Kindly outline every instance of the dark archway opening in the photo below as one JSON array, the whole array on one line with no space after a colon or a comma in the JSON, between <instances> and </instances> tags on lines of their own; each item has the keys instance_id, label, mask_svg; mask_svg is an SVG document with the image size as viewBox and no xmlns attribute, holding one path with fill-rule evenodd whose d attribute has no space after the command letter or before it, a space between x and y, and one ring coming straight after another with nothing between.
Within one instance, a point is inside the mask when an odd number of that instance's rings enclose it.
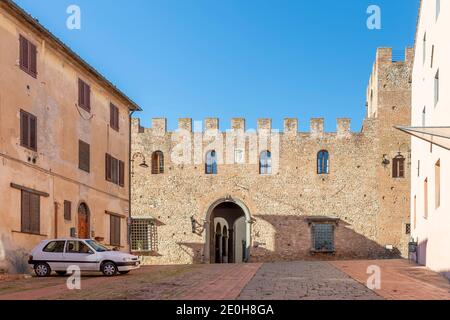
<instances>
[{"instance_id":1,"label":"dark archway opening","mask_svg":"<svg viewBox=\"0 0 450 320\"><path fill-rule=\"evenodd\" d=\"M247 231L246 216L242 208L234 202L223 202L216 206L213 210L210 217L210 248L212 249L210 253L210 263L238 263L245 262L247 257L246 247Z\"/></svg>"}]
</instances>

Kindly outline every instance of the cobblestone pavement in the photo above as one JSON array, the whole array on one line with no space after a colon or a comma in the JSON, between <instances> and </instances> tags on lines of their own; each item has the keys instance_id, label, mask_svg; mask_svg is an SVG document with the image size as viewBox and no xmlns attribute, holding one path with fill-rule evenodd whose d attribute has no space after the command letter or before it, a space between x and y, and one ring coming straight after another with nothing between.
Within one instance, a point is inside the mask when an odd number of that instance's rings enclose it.
<instances>
[{"instance_id":1,"label":"cobblestone pavement","mask_svg":"<svg viewBox=\"0 0 450 320\"><path fill-rule=\"evenodd\" d=\"M193 300L272 300L281 299L285 300L310 299L316 300L325 299L335 300L344 299L450 299L450 284L446 279L435 273L402 260L380 260L374 261L299 262L290 262L259 264L213 265L167 266L146 266L127 275L108 278L95 274L83 275L81 290L68 290L66 286L67 277L31 278L9 277L0 281L0 300L41 299L106 299ZM373 291L364 286L368 277L367 266L376 265L381 268L381 289Z\"/></svg>"},{"instance_id":2,"label":"cobblestone pavement","mask_svg":"<svg viewBox=\"0 0 450 320\"><path fill-rule=\"evenodd\" d=\"M366 300L381 299L378 295L326 262L290 262L286 263L278 263L264 264L259 270L253 279L244 289L241 293L238 298L244 300L258 300L262 299L275 300L340 300L345 299L358 300L362 299Z\"/></svg>"}]
</instances>

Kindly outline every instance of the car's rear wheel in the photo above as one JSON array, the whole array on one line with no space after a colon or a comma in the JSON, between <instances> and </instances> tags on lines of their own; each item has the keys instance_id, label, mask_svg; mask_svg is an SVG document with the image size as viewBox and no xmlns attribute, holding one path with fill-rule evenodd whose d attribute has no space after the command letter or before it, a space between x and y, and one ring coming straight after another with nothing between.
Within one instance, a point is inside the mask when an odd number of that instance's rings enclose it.
<instances>
[{"instance_id":1,"label":"car's rear wheel","mask_svg":"<svg viewBox=\"0 0 450 320\"><path fill-rule=\"evenodd\" d=\"M50 266L46 263L38 263L34 265L35 274L39 277L46 277L50 275L51 274L51 270Z\"/></svg>"},{"instance_id":2,"label":"car's rear wheel","mask_svg":"<svg viewBox=\"0 0 450 320\"><path fill-rule=\"evenodd\" d=\"M125 271L119 271L120 274L123 275L127 274L131 271L129 270Z\"/></svg>"},{"instance_id":3,"label":"car's rear wheel","mask_svg":"<svg viewBox=\"0 0 450 320\"><path fill-rule=\"evenodd\" d=\"M57 275L62 276L64 276L68 273L65 271L56 271Z\"/></svg>"},{"instance_id":4,"label":"car's rear wheel","mask_svg":"<svg viewBox=\"0 0 450 320\"><path fill-rule=\"evenodd\" d=\"M116 265L112 262L105 262L104 264L103 262L101 269L102 273L106 276L113 276L117 274L118 270Z\"/></svg>"}]
</instances>

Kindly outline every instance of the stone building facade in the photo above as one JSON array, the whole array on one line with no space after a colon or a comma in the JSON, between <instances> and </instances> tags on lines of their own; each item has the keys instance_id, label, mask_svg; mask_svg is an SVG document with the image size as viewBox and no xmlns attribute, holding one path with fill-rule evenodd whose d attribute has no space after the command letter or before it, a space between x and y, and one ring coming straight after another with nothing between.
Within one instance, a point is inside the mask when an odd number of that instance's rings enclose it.
<instances>
[{"instance_id":1,"label":"stone building facade","mask_svg":"<svg viewBox=\"0 0 450 320\"><path fill-rule=\"evenodd\" d=\"M132 101L11 0L1 0L0 5L0 220L0 268L14 271L15 265L28 257L20 256L20 252L27 253L43 239L74 236L85 238L91 238L128 250L127 218L129 211L129 186L130 112L141 109ZM114 164L108 167L107 154L112 156Z\"/></svg>"},{"instance_id":2,"label":"stone building facade","mask_svg":"<svg viewBox=\"0 0 450 320\"><path fill-rule=\"evenodd\" d=\"M138 119L132 121L132 154L151 166L134 166L132 178L132 221L148 221L150 226L145 235L132 233L133 251L142 253L148 263L166 264L277 261L288 260L375 258L407 255L409 228L410 138L393 128L410 122L412 50L407 48L404 61L392 61L392 49L380 48L377 53L367 92L367 116L360 132L351 132L349 119L337 119L337 132L324 132L324 119L312 119L310 132L298 132L298 119L285 119L283 131L273 130L270 119L259 119L256 130L246 130L244 119L232 119L231 130L224 132L219 131L219 119L205 119L204 130L193 124L191 119L179 119L179 129L168 133L166 119L153 119L151 128L142 128ZM143 251L142 242L151 243Z\"/></svg>"}]
</instances>

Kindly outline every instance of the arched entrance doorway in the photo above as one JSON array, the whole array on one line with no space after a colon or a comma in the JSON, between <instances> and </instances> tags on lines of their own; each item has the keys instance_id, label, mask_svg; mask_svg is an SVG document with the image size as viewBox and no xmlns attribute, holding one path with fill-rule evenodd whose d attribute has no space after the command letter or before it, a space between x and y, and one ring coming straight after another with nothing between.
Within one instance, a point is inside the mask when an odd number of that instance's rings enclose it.
<instances>
[{"instance_id":1,"label":"arched entrance doorway","mask_svg":"<svg viewBox=\"0 0 450 320\"><path fill-rule=\"evenodd\" d=\"M90 228L89 227L89 216L90 216L88 207L85 203L81 203L78 208L78 234L78 238L82 239L86 239L90 238L89 233Z\"/></svg>"},{"instance_id":2,"label":"arched entrance doorway","mask_svg":"<svg viewBox=\"0 0 450 320\"><path fill-rule=\"evenodd\" d=\"M209 209L207 213L207 219L209 226L207 229L205 247L205 260L211 263L239 263L248 262L251 239L250 240L251 228L251 221L249 212L246 206L238 200L232 199L222 199L215 202Z\"/></svg>"}]
</instances>

